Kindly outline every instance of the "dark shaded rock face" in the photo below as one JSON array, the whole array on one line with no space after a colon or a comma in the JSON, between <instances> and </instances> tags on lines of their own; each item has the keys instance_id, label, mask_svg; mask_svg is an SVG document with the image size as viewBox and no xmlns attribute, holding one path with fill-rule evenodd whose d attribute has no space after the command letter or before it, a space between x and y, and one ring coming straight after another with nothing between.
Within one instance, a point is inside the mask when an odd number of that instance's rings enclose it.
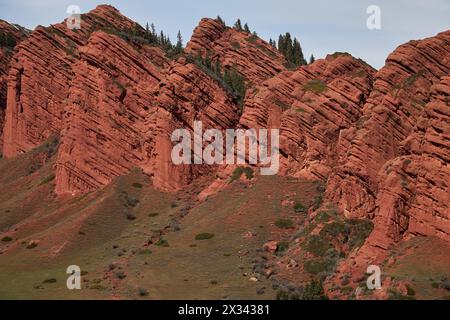
<instances>
[{"instance_id":1,"label":"dark shaded rock face","mask_svg":"<svg viewBox=\"0 0 450 320\"><path fill-rule=\"evenodd\" d=\"M3 127L5 118L7 99L7 91L8 75L11 58L13 57L14 51L14 46L18 44L25 39L29 32L30 31L17 25L14 25L0 19L0 34L2 42L0 45L0 152L3 144Z\"/></svg>"}]
</instances>

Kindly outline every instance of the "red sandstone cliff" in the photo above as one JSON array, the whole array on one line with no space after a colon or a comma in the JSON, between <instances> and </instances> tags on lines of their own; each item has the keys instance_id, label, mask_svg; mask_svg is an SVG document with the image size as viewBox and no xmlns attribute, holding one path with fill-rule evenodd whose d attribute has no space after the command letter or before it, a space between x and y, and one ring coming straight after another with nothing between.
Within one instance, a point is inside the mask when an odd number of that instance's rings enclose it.
<instances>
[{"instance_id":1,"label":"red sandstone cliff","mask_svg":"<svg viewBox=\"0 0 450 320\"><path fill-rule=\"evenodd\" d=\"M327 195L329 200L338 204L349 217L358 217L373 216L375 212L380 170L386 162L401 155L401 143L411 133L430 98L430 94L432 85L438 83L443 76L448 75L450 68L449 57L449 42L450 32L448 31L434 37L418 41L413 41L401 46L388 57L386 65L376 74L373 89L364 106L362 116L355 127L341 133L341 140L348 150L339 156L339 166L334 171L329 181Z\"/></svg>"},{"instance_id":2,"label":"red sandstone cliff","mask_svg":"<svg viewBox=\"0 0 450 320\"><path fill-rule=\"evenodd\" d=\"M401 240L413 236L433 236L450 242L450 221L449 194L450 168L449 164L450 110L449 106L450 80L448 76L450 72L450 30L431 38L411 42L400 47L388 58L387 65L377 73L373 91L364 109L363 124L348 133L349 153L342 158L344 163L334 171L329 181L327 193L331 201L336 202L349 217L362 217L367 216L373 218L374 230L362 248L352 253L349 259L343 262L337 270L338 274L349 274L355 279L364 274L366 267L372 264L380 264L389 257L390 249Z\"/></svg>"},{"instance_id":3,"label":"red sandstone cliff","mask_svg":"<svg viewBox=\"0 0 450 320\"><path fill-rule=\"evenodd\" d=\"M7 157L12 157L39 145L54 133L58 133L62 129L63 111L66 100L68 96L70 83L74 76L73 66L79 59L79 47L84 46L93 31L104 28L112 29L116 31L126 31L136 27L136 23L124 17L114 7L103 5L82 16L81 30L69 30L64 22L48 27L39 26L16 48L17 52L12 59L9 73L7 107L4 131L4 139L3 154Z\"/></svg>"},{"instance_id":4,"label":"red sandstone cliff","mask_svg":"<svg viewBox=\"0 0 450 320\"><path fill-rule=\"evenodd\" d=\"M280 128L281 173L326 181L336 161L341 130L350 128L360 118L364 101L371 91L374 71L370 66L348 54L340 54L336 53L307 66L302 67L295 71L286 71L268 80L261 85L256 87L253 93L249 93L245 102L245 110L240 122L245 128Z\"/></svg>"},{"instance_id":5,"label":"red sandstone cliff","mask_svg":"<svg viewBox=\"0 0 450 320\"><path fill-rule=\"evenodd\" d=\"M11 24L3 20L0 20L0 35L2 43L0 45L0 154L2 153L1 151L3 144L3 129L6 107L7 85L7 81L9 69L10 61L14 53L14 46L22 41L28 35L29 31L26 29L17 25Z\"/></svg>"},{"instance_id":6,"label":"red sandstone cliff","mask_svg":"<svg viewBox=\"0 0 450 320\"><path fill-rule=\"evenodd\" d=\"M221 21L204 18L195 29L191 39L187 45L185 51L188 54L195 56L200 54L204 57L208 56L213 61L219 60L224 68L231 68L234 66L252 84L257 84L264 80L271 78L280 72L287 69L284 65L286 61L283 55L263 40L248 33L238 31L233 28L227 27Z\"/></svg>"},{"instance_id":7,"label":"red sandstone cliff","mask_svg":"<svg viewBox=\"0 0 450 320\"><path fill-rule=\"evenodd\" d=\"M281 174L327 182L326 199L340 209L347 218L372 218L375 227L365 244L338 267L338 273L363 274L369 264L382 262L391 247L409 235L434 236L450 242L449 189L450 111L449 107L450 79L450 30L424 40L410 42L399 47L387 59L386 66L377 72L362 61L344 53L337 53L292 71L286 69L284 56L258 37L227 27L217 20L202 19L185 50L185 55L171 61L163 50L135 41L125 41L119 33L144 30L110 6L100 6L82 17L82 30L70 31L63 22L47 28L39 27L17 46L10 65L11 54L0 50L0 89L5 86L5 74L9 71L3 154L11 158L38 145L55 133L61 136L56 165L56 194L78 194L107 185L116 177L127 173L136 166L151 176L155 186L168 191L179 189L198 178L219 171L215 166L174 166L170 157L173 144L169 138L175 129L186 128L191 130L194 120L201 120L205 128L280 128ZM224 68L236 68L246 79L248 89L242 115L239 107L221 83L191 59L199 54L219 63ZM3 121L2 104L6 97L0 95L0 127ZM9 24L0 23L0 28L11 28Z\"/></svg>"},{"instance_id":8,"label":"red sandstone cliff","mask_svg":"<svg viewBox=\"0 0 450 320\"><path fill-rule=\"evenodd\" d=\"M108 184L114 177L128 173L130 169L147 159L144 147L148 142L145 121L149 114L154 113L152 88L158 84L162 76L161 70L168 64L164 54L160 48L145 46L133 46L117 36L98 31L91 35L85 46L78 48L79 60L72 66L73 78L69 86L67 99L63 106L61 143L58 154L56 176L56 190L58 194L83 192Z\"/></svg>"}]
</instances>

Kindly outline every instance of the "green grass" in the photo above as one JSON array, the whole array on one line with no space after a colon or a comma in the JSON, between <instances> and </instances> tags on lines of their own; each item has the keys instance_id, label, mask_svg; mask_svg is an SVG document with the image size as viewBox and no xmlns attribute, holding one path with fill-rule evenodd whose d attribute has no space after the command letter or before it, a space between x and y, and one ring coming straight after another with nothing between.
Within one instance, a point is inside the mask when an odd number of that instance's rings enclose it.
<instances>
[{"instance_id":1,"label":"green grass","mask_svg":"<svg viewBox=\"0 0 450 320\"><path fill-rule=\"evenodd\" d=\"M50 175L43 179L40 183L40 185L44 185L52 181L56 178L55 174L50 174Z\"/></svg>"},{"instance_id":2,"label":"green grass","mask_svg":"<svg viewBox=\"0 0 450 320\"><path fill-rule=\"evenodd\" d=\"M311 274L316 275L329 271L331 264L329 261L322 259L316 259L314 260L308 260L304 262L303 266L305 271Z\"/></svg>"},{"instance_id":3,"label":"green grass","mask_svg":"<svg viewBox=\"0 0 450 320\"><path fill-rule=\"evenodd\" d=\"M311 237L307 243L306 248L307 251L315 255L316 256L320 257L324 256L327 251L331 246L331 243L323 238L317 235L315 235Z\"/></svg>"},{"instance_id":4,"label":"green grass","mask_svg":"<svg viewBox=\"0 0 450 320\"><path fill-rule=\"evenodd\" d=\"M237 50L241 48L240 43L238 42L232 42L231 44L232 48L236 49Z\"/></svg>"},{"instance_id":5,"label":"green grass","mask_svg":"<svg viewBox=\"0 0 450 320\"><path fill-rule=\"evenodd\" d=\"M132 185L134 188L141 189L143 188L143 185L140 183L133 183L133 185Z\"/></svg>"},{"instance_id":6,"label":"green grass","mask_svg":"<svg viewBox=\"0 0 450 320\"><path fill-rule=\"evenodd\" d=\"M143 249L139 251L138 254L141 255L151 255L152 253L153 252L149 249Z\"/></svg>"},{"instance_id":7,"label":"green grass","mask_svg":"<svg viewBox=\"0 0 450 320\"><path fill-rule=\"evenodd\" d=\"M169 245L168 241L164 239L160 239L156 244L156 246L163 247L169 247Z\"/></svg>"},{"instance_id":8,"label":"green grass","mask_svg":"<svg viewBox=\"0 0 450 320\"><path fill-rule=\"evenodd\" d=\"M294 226L294 224L292 220L290 219L279 219L275 221L275 226L281 229L292 229Z\"/></svg>"},{"instance_id":9,"label":"green grass","mask_svg":"<svg viewBox=\"0 0 450 320\"><path fill-rule=\"evenodd\" d=\"M414 296L404 295L391 289L388 290L389 294L388 299L391 300L416 300L416 298Z\"/></svg>"},{"instance_id":10,"label":"green grass","mask_svg":"<svg viewBox=\"0 0 450 320\"><path fill-rule=\"evenodd\" d=\"M84 197L62 200L53 198L51 188L35 188L21 194L17 192L18 186L24 191L28 185L36 186L42 178L52 173L53 162L43 166L35 175L27 176L25 172L30 160L23 161L23 173L8 168L9 159L1 159L0 167L0 228L13 228L16 224L34 222L32 231L20 227L13 239L40 239L39 246L33 250L25 250L27 242L0 255L2 270L0 277L0 297L7 299L110 299L113 294L112 287L117 285L117 293L125 299L137 298L137 287L151 288L150 295L152 299L221 299L225 296L231 299L273 299L276 293L267 279L261 278L257 285L267 287L264 295L256 295L256 285L241 275L253 269L252 261L259 257L258 249L262 248L271 235L271 227L278 214L292 214L292 207L281 207L283 195L295 192L303 199L314 197L311 181L289 180L282 177L260 177L249 187L237 182L203 203L189 203L202 185L175 193L165 193L154 190L149 186L141 189L132 186L137 181L144 181L145 177L134 173L115 179L112 184L91 193ZM89 270L89 275L83 279L83 287L89 290L67 290L65 283L67 267L75 262L84 270ZM158 245L170 244L170 248L151 246L152 254L141 247L163 231L164 239ZM197 248L188 248L197 235L206 232L216 235L211 241L197 241ZM132 223L124 219L124 209L131 210L137 219ZM179 232L164 229L176 220L183 226ZM116 281L114 277L106 276L119 270L125 271L126 278ZM181 219L178 215L180 209L189 204L192 210ZM67 238L71 239L56 256L50 255L52 248L60 248ZM42 280L52 278L59 280L56 284L42 284ZM249 231L255 232L255 236L248 240L242 236ZM244 248L249 251L247 258L243 259L239 248ZM119 259L117 255L122 248L128 249L126 255ZM100 284L86 278L104 279ZM24 215L16 203L24 204ZM211 280L217 281L221 285L210 286ZM179 205L176 209L170 206L175 202ZM43 289L33 289L38 283ZM29 221L29 212L34 214ZM246 214L238 216L244 209ZM3 213L10 209L12 213Z\"/></svg>"},{"instance_id":11,"label":"green grass","mask_svg":"<svg viewBox=\"0 0 450 320\"><path fill-rule=\"evenodd\" d=\"M207 240L212 239L215 235L211 233L200 233L202 234L198 234L195 236L195 240L199 240L199 241L203 240Z\"/></svg>"},{"instance_id":12,"label":"green grass","mask_svg":"<svg viewBox=\"0 0 450 320\"><path fill-rule=\"evenodd\" d=\"M89 286L90 291L91 290L106 291L107 289L108 288L100 284L95 284L91 286Z\"/></svg>"},{"instance_id":13,"label":"green grass","mask_svg":"<svg viewBox=\"0 0 450 320\"><path fill-rule=\"evenodd\" d=\"M286 111L292 108L292 106L283 102L279 100L276 100L275 103L282 111Z\"/></svg>"},{"instance_id":14,"label":"green grass","mask_svg":"<svg viewBox=\"0 0 450 320\"><path fill-rule=\"evenodd\" d=\"M314 80L310 81L303 86L303 90L306 91L308 91L320 94L327 90L327 85L319 80Z\"/></svg>"}]
</instances>

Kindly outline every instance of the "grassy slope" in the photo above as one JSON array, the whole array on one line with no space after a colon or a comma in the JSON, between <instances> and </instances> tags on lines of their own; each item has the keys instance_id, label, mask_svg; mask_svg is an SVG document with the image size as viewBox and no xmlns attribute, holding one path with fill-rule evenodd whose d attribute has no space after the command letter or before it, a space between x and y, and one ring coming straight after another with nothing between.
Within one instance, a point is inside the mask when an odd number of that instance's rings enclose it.
<instances>
[{"instance_id":1,"label":"grassy slope","mask_svg":"<svg viewBox=\"0 0 450 320\"><path fill-rule=\"evenodd\" d=\"M13 161L0 159L0 239L9 235L14 241L0 242L0 298L13 299L25 298L38 299L83 299L138 298L138 288L144 288L149 291L148 299L195 299L218 298L245 299L275 298L275 293L267 279L257 275L259 282L252 282L252 262L260 256L262 245L270 239L280 239L292 232L277 229L273 223L280 217L297 219L292 209L280 205L286 194L305 191L304 198L311 195L311 183L275 177L261 179L255 183L234 182L230 188L201 204L192 202L198 190L187 190L178 194L166 194L152 189L144 175L138 171L117 179L114 183L103 189L79 198L58 199L53 195L54 181L48 178L53 172L54 156L45 161L41 156L49 151L43 148L21 156ZM66 289L66 268L70 265L79 265L83 272L83 291L70 291ZM215 234L211 240L195 240L196 235L206 232ZM155 243L162 238L168 242L168 247L152 244L143 252L151 238ZM32 249L26 248L31 240L39 240L38 246ZM126 279L117 279L117 270L126 273ZM187 212L186 205L193 207L185 218L181 218L180 213ZM37 171L30 173L36 166L36 162L42 163ZM55 283L43 283L49 279L56 279ZM130 212L136 220L126 219ZM115 270L109 271L110 264L115 264ZM248 231L254 235L248 238L244 236Z\"/></svg>"},{"instance_id":2,"label":"grassy slope","mask_svg":"<svg viewBox=\"0 0 450 320\"><path fill-rule=\"evenodd\" d=\"M0 299L273 299L281 289L273 290L274 279L285 288L291 282L297 287L322 276L304 268L308 260L321 261L328 255L321 252L321 245L310 246L315 231L332 222L347 223L330 210L327 216L308 217L304 209L294 210L295 204L302 203L305 207L314 206L320 194L315 183L280 177L261 177L251 182L235 181L226 189L202 203L195 202L196 197L204 182L173 194L163 193L153 189L147 177L137 170L117 179L108 187L77 198L56 198L53 193L54 185L52 178L55 159L54 144L50 143L12 160L0 159L0 284ZM445 285L450 277L450 261L447 256L448 244L433 238L414 238L400 244L392 253L396 263L383 266L385 274L410 285L416 298L430 299L448 297ZM66 268L70 265L79 265L83 272L82 291L69 291L66 287ZM331 246L339 250L358 235L327 237L320 234L328 253ZM290 246L286 254L270 255L260 250L269 240L284 241ZM255 266L262 265L278 273L270 281L256 271ZM214 235L211 239L197 241L195 236L206 233ZM296 268L287 267L293 257L300 265ZM39 241L35 248L26 248L33 239ZM139 287L148 291L148 296L139 296ZM282 219L287 229L275 225ZM55 283L43 283L50 279L56 279ZM120 273L127 276L123 279L117 279ZM1 241L5 237L11 237L12 241ZM251 281L256 276L257 282Z\"/></svg>"}]
</instances>

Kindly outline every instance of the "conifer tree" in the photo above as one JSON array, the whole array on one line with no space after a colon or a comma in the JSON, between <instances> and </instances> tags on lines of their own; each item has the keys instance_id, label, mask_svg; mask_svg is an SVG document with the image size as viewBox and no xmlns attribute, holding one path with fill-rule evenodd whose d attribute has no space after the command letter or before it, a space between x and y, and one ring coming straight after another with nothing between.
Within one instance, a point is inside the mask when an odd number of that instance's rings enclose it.
<instances>
[{"instance_id":1,"label":"conifer tree","mask_svg":"<svg viewBox=\"0 0 450 320\"><path fill-rule=\"evenodd\" d=\"M278 49L285 57L288 62L295 66L305 65L308 62L304 58L301 46L299 41L295 37L292 41L292 37L288 31L285 35L280 35L278 42Z\"/></svg>"},{"instance_id":2,"label":"conifer tree","mask_svg":"<svg viewBox=\"0 0 450 320\"><path fill-rule=\"evenodd\" d=\"M244 27L244 31L247 33L251 33L250 29L247 23L245 23Z\"/></svg>"},{"instance_id":3,"label":"conifer tree","mask_svg":"<svg viewBox=\"0 0 450 320\"><path fill-rule=\"evenodd\" d=\"M311 64L315 62L315 58L313 54L312 53L309 61L309 64Z\"/></svg>"},{"instance_id":4,"label":"conifer tree","mask_svg":"<svg viewBox=\"0 0 450 320\"><path fill-rule=\"evenodd\" d=\"M152 39L151 38L150 30L148 22L147 21L146 26L145 30L146 28L145 38L148 40Z\"/></svg>"},{"instance_id":5,"label":"conifer tree","mask_svg":"<svg viewBox=\"0 0 450 320\"><path fill-rule=\"evenodd\" d=\"M183 49L183 41L181 33L181 31L178 31L177 38L177 42L175 48L175 53L177 54L182 53Z\"/></svg>"},{"instance_id":6,"label":"conifer tree","mask_svg":"<svg viewBox=\"0 0 450 320\"><path fill-rule=\"evenodd\" d=\"M240 19L238 19L234 25L234 28L239 31L243 31L242 24Z\"/></svg>"},{"instance_id":7,"label":"conifer tree","mask_svg":"<svg viewBox=\"0 0 450 320\"><path fill-rule=\"evenodd\" d=\"M218 58L215 62L215 66L214 70L216 75L220 78L222 78L221 64L219 59Z\"/></svg>"},{"instance_id":8,"label":"conifer tree","mask_svg":"<svg viewBox=\"0 0 450 320\"><path fill-rule=\"evenodd\" d=\"M219 16L217 16L216 20L220 23L225 26L226 25L224 20Z\"/></svg>"}]
</instances>

